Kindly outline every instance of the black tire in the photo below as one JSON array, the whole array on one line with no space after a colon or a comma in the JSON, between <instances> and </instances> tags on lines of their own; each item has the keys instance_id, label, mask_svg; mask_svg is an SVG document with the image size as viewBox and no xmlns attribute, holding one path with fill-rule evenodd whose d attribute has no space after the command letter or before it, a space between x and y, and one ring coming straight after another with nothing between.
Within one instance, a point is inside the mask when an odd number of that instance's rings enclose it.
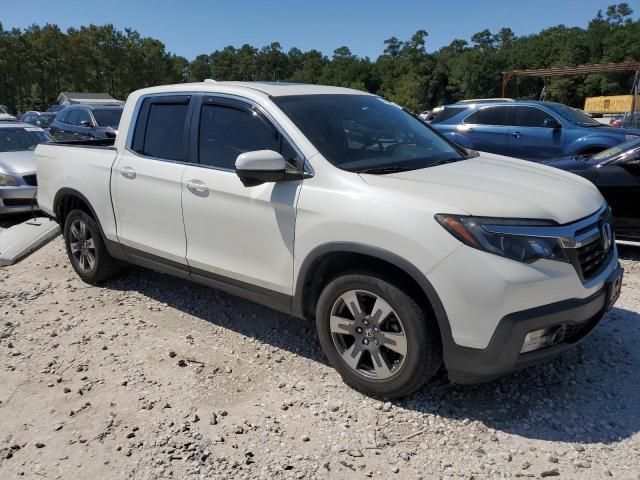
<instances>
[{"instance_id":1,"label":"black tire","mask_svg":"<svg viewBox=\"0 0 640 480\"><path fill-rule=\"evenodd\" d=\"M350 273L335 278L326 285L319 298L316 310L316 324L321 345L330 363L339 373L345 383L366 394L381 398L393 398L405 396L419 388L435 375L442 364L442 348L440 335L435 319L428 315L413 298L392 284L373 274L365 273ZM361 323L342 323L339 328L366 330L357 338L348 334L331 332L331 315L336 312L336 308L342 308L339 318L346 316L356 318L351 308L348 313L344 296L348 296L356 290L362 312L367 310L366 305L376 301L376 296L384 300L393 311L381 321L397 323L397 319L402 320L393 332L404 333L403 347L406 352L403 360L398 360L399 355L389 351L384 345L387 333L381 331L385 328L376 320L383 315L372 315L374 308L364 318L369 320L366 326ZM370 351L363 353L355 369L343 359L344 349L349 350L361 340ZM393 365L388 371L393 373L386 379L383 374L379 379L374 364L374 355L378 358L391 355L397 358L392 362L385 362L385 366ZM372 346L366 337L371 333L377 346ZM376 324L375 333L370 332L372 324ZM370 360L370 369L367 369L367 354ZM349 338L355 339L351 345Z\"/></svg>"},{"instance_id":2,"label":"black tire","mask_svg":"<svg viewBox=\"0 0 640 480\"><path fill-rule=\"evenodd\" d=\"M79 210L73 210L67 215L64 227L64 237L66 250L70 261L74 269L80 278L85 282L91 284L98 284L111 278L120 271L120 264L108 253L105 245L98 225L92 217L83 211ZM79 231L77 227L84 223L86 230L86 239L85 244L92 240L92 249L86 248L84 253L92 253L94 259L93 263L88 263L87 257L83 256L84 260L80 260L77 251L78 243L82 244L83 240L78 238L77 234Z\"/></svg>"}]
</instances>

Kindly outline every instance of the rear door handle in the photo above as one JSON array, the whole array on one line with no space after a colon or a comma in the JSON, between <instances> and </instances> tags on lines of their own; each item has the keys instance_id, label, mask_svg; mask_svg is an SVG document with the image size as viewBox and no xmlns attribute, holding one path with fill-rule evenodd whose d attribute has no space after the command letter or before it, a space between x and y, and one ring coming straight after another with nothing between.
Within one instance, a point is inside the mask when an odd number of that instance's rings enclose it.
<instances>
[{"instance_id":1,"label":"rear door handle","mask_svg":"<svg viewBox=\"0 0 640 480\"><path fill-rule=\"evenodd\" d=\"M134 179L136 176L136 171L131 167L122 167L120 171L122 175L126 178L130 179Z\"/></svg>"},{"instance_id":2,"label":"rear door handle","mask_svg":"<svg viewBox=\"0 0 640 480\"><path fill-rule=\"evenodd\" d=\"M210 190L208 188L202 181L198 180L189 180L184 183L185 187L191 191L193 192L200 193L206 193Z\"/></svg>"},{"instance_id":3,"label":"rear door handle","mask_svg":"<svg viewBox=\"0 0 640 480\"><path fill-rule=\"evenodd\" d=\"M520 138L521 137L521 133L518 131L514 131L516 132L512 132L511 135L516 138Z\"/></svg>"}]
</instances>

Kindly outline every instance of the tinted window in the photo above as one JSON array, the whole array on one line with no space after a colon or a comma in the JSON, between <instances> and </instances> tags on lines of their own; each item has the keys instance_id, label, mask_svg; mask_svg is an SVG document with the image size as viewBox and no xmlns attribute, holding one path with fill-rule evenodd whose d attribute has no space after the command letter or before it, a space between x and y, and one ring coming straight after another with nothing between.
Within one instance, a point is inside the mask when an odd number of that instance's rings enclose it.
<instances>
[{"instance_id":1,"label":"tinted window","mask_svg":"<svg viewBox=\"0 0 640 480\"><path fill-rule=\"evenodd\" d=\"M517 107L512 107L513 116L512 125L526 127L544 127L544 120L555 120L554 117L540 109L532 107L519 106Z\"/></svg>"},{"instance_id":2,"label":"tinted window","mask_svg":"<svg viewBox=\"0 0 640 480\"><path fill-rule=\"evenodd\" d=\"M123 110L119 108L117 109L97 109L93 111L94 116L99 126L106 127L111 127L116 128L118 127Z\"/></svg>"},{"instance_id":3,"label":"tinted window","mask_svg":"<svg viewBox=\"0 0 640 480\"><path fill-rule=\"evenodd\" d=\"M79 125L83 122L89 122L90 125L92 122L91 117L87 111L83 110L79 110L79 114L77 119L77 123L73 124Z\"/></svg>"},{"instance_id":4,"label":"tinted window","mask_svg":"<svg viewBox=\"0 0 640 480\"><path fill-rule=\"evenodd\" d=\"M78 122L80 114L80 110L74 109L76 110L71 110L67 117L66 118L65 123L73 125L78 125L79 122Z\"/></svg>"},{"instance_id":5,"label":"tinted window","mask_svg":"<svg viewBox=\"0 0 640 480\"><path fill-rule=\"evenodd\" d=\"M224 169L234 169L236 159L241 153L258 150L270 150L279 151L279 143L277 131L257 114L231 107L219 105L203 105L201 113L199 139L199 155L200 163Z\"/></svg>"},{"instance_id":6,"label":"tinted window","mask_svg":"<svg viewBox=\"0 0 640 480\"><path fill-rule=\"evenodd\" d=\"M467 109L463 107L446 107L440 111L436 113L431 115L430 123L435 124L443 122L463 111Z\"/></svg>"},{"instance_id":7,"label":"tinted window","mask_svg":"<svg viewBox=\"0 0 640 480\"><path fill-rule=\"evenodd\" d=\"M25 114L22 118L22 122L31 124L35 125L36 121L34 115L30 114L26 115Z\"/></svg>"},{"instance_id":8,"label":"tinted window","mask_svg":"<svg viewBox=\"0 0 640 480\"><path fill-rule=\"evenodd\" d=\"M152 103L150 106L146 128L142 153L150 156L172 160L184 160L184 144L183 135L188 107L188 103L180 104L159 103L157 104Z\"/></svg>"},{"instance_id":9,"label":"tinted window","mask_svg":"<svg viewBox=\"0 0 640 480\"><path fill-rule=\"evenodd\" d=\"M69 114L69 110L63 109L56 115L56 121L63 123L65 123L67 122L67 118Z\"/></svg>"},{"instance_id":10,"label":"tinted window","mask_svg":"<svg viewBox=\"0 0 640 480\"><path fill-rule=\"evenodd\" d=\"M468 124L489 125L508 125L508 109L511 107L485 107L479 109L464 120L464 122Z\"/></svg>"},{"instance_id":11,"label":"tinted window","mask_svg":"<svg viewBox=\"0 0 640 480\"><path fill-rule=\"evenodd\" d=\"M441 162L459 160L463 158L460 152L443 139L421 121L404 111L398 106L379 97L367 95L303 95L275 97L274 100L278 105L322 154L329 161L338 167L350 171L358 172L364 170L395 169L410 170L428 167Z\"/></svg>"}]
</instances>

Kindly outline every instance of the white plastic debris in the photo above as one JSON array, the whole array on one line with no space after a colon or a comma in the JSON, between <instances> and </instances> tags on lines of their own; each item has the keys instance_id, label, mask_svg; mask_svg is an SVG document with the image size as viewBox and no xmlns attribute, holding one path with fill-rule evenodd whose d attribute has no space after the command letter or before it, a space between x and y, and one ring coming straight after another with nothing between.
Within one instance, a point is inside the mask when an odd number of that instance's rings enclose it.
<instances>
[{"instance_id":1,"label":"white plastic debris","mask_svg":"<svg viewBox=\"0 0 640 480\"><path fill-rule=\"evenodd\" d=\"M22 259L46 244L60 233L60 228L56 222L44 217L37 217L5 229L0 229L0 266L11 265Z\"/></svg>"}]
</instances>

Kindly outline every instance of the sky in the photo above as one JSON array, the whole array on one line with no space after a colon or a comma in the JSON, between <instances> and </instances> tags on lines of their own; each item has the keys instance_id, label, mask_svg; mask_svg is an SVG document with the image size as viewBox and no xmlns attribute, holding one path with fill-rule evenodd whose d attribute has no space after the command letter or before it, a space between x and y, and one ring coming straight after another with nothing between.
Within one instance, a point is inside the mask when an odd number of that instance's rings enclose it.
<instances>
[{"instance_id":1,"label":"sky","mask_svg":"<svg viewBox=\"0 0 640 480\"><path fill-rule=\"evenodd\" d=\"M421 28L428 32L427 50L433 51L457 38L468 40L474 33L487 29L495 32L508 25L517 35L533 34L544 28L560 24L585 27L598 11L620 0L460 0L452 1L384 0L319 0L310 2L302 0L120 0L22 0L16 1L0 0L0 21L5 29L50 23L58 24L63 30L83 25L112 23L120 29L131 27L142 34L162 41L170 52L192 59L198 54L209 53L229 45L239 47L246 42L258 48L279 41L285 51L294 46L304 50L317 49L330 56L337 47L347 45L354 54L375 59L384 49L383 40L395 36L404 41ZM634 10L634 19L640 12L640 0L626 0Z\"/></svg>"}]
</instances>

